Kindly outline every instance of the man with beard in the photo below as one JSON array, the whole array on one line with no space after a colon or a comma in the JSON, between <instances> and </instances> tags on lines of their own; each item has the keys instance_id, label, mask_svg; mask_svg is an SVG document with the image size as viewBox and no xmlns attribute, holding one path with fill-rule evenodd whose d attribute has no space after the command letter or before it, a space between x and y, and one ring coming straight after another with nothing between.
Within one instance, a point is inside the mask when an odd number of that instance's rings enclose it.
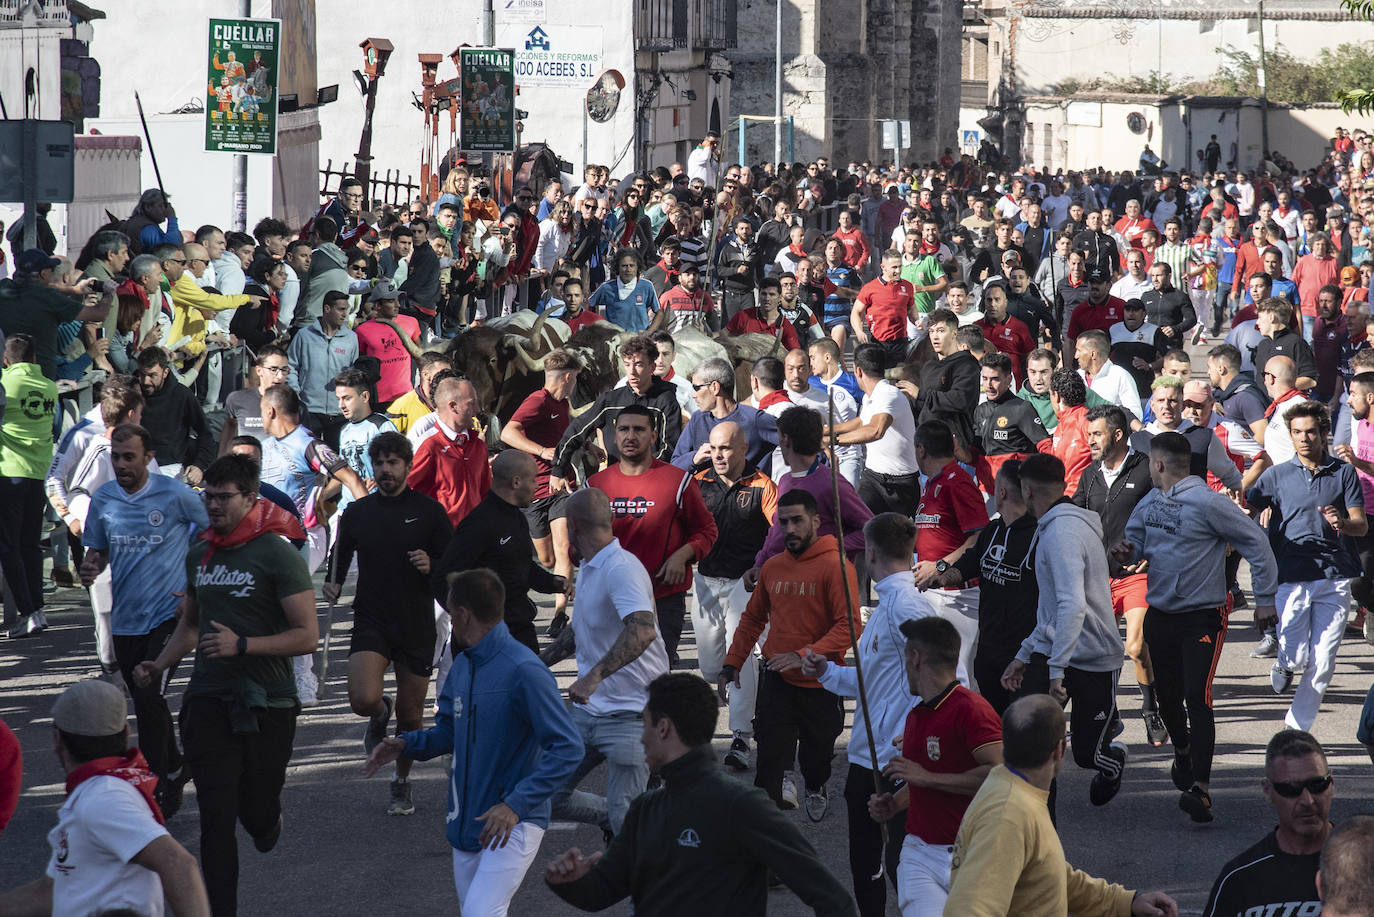
<instances>
[{"instance_id":1,"label":"man with beard","mask_svg":"<svg viewBox=\"0 0 1374 917\"><path fill-rule=\"evenodd\" d=\"M162 474L181 478L193 486L200 482L202 470L213 459L215 450L214 441L203 411L191 390L173 377L170 360L166 351L159 347L150 347L139 353L135 375L145 399L142 422L152 437L152 451L158 456Z\"/></svg>"},{"instance_id":2,"label":"man with beard","mask_svg":"<svg viewBox=\"0 0 1374 917\"><path fill-rule=\"evenodd\" d=\"M354 713L369 718L363 745L368 753L386 737L393 709L401 731L420 729L434 652L434 609L429 584L429 571L449 542L452 531L446 512L436 500L406 486L414 454L406 437L390 430L371 439L367 449L377 487L376 491L347 505L340 521L335 555L321 590L323 598L331 604L338 602L347 572L356 554L359 576L353 604L354 621L349 650L349 702ZM402 757L397 761L387 815L410 815L414 810L408 778L412 760ZM395 667L396 700L382 693L387 665Z\"/></svg>"}]
</instances>

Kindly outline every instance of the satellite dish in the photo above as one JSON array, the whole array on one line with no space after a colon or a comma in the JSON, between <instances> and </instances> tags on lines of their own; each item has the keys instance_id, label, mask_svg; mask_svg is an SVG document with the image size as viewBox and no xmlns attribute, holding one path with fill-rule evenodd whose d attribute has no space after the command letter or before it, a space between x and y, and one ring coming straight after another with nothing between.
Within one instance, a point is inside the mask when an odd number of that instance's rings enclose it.
<instances>
[{"instance_id":1,"label":"satellite dish","mask_svg":"<svg viewBox=\"0 0 1374 917\"><path fill-rule=\"evenodd\" d=\"M617 111L621 93L626 84L624 78L619 71L612 69L602 73L586 94L586 110L590 119L598 123L604 123L610 121Z\"/></svg>"}]
</instances>

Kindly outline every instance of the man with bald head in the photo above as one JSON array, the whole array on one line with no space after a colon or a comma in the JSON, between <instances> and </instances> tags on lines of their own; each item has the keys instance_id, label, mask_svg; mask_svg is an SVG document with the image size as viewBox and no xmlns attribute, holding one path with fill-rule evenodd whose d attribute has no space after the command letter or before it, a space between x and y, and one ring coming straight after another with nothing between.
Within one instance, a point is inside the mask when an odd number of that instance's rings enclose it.
<instances>
[{"instance_id":1,"label":"man with bald head","mask_svg":"<svg viewBox=\"0 0 1374 917\"><path fill-rule=\"evenodd\" d=\"M695 476L704 500L715 521L718 537L708 554L698 564L694 577L696 600L692 619L701 674L710 683L715 683L749 597L741 579L765 541L777 507L777 488L771 479L747 461L748 444L742 426L726 420L710 430L709 439L711 465ZM740 674L740 686L729 691L729 715L732 743L723 763L741 771L748 768L758 676L757 662L751 661Z\"/></svg>"},{"instance_id":2,"label":"man with bald head","mask_svg":"<svg viewBox=\"0 0 1374 917\"><path fill-rule=\"evenodd\" d=\"M479 504L458 523L452 539L432 575L432 584L436 601L445 602L448 591L447 574L485 567L495 573L504 587L505 601L504 619L514 639L530 648L537 655L540 651L534 621L537 611L528 594L532 590L542 593L563 593L572 589L567 580L548 571L534 561L534 547L523 512L533 501L538 474L534 457L522 451L509 449L498 454L491 464L491 488Z\"/></svg>"},{"instance_id":3,"label":"man with bald head","mask_svg":"<svg viewBox=\"0 0 1374 917\"><path fill-rule=\"evenodd\" d=\"M481 501L491 487L492 476L485 440L471 428L477 408L477 397L471 382L455 378L442 381L434 392L436 431L416 447L414 463L407 479L409 486L439 501L455 526Z\"/></svg>"},{"instance_id":4,"label":"man with bald head","mask_svg":"<svg viewBox=\"0 0 1374 917\"><path fill-rule=\"evenodd\" d=\"M195 271L203 273L208 264L208 254L204 246L194 243L187 243L179 247L169 246L163 256L163 267L171 286L173 321L168 340L175 343L184 337L190 338L189 342L178 349L190 357L196 357L206 349L207 332L220 332L218 327L212 328L208 321L223 311L232 317L232 310L249 303L250 297L243 294L231 296L208 292L197 283ZM221 339L227 344L227 332Z\"/></svg>"},{"instance_id":5,"label":"man with bald head","mask_svg":"<svg viewBox=\"0 0 1374 917\"><path fill-rule=\"evenodd\" d=\"M1257 420L1253 432L1273 466L1293 459L1295 452L1286 424L1287 413L1295 406L1309 399L1304 391L1298 388L1298 370L1296 362L1288 356L1272 356L1263 364L1262 377L1263 383L1272 398L1262 421Z\"/></svg>"}]
</instances>

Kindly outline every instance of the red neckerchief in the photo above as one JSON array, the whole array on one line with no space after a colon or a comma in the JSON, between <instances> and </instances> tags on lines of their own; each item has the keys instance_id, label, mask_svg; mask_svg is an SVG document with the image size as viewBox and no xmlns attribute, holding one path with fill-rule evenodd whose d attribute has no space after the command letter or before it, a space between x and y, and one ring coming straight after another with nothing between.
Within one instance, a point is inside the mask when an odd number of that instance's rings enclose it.
<instances>
[{"instance_id":1,"label":"red neckerchief","mask_svg":"<svg viewBox=\"0 0 1374 917\"><path fill-rule=\"evenodd\" d=\"M300 522L293 515L269 500L258 498L248 512L232 532L222 536L212 528L208 528L198 537L210 545L201 562L202 567L207 565L216 549L237 547L267 532L274 532L290 540L304 540L307 536Z\"/></svg>"},{"instance_id":2,"label":"red neckerchief","mask_svg":"<svg viewBox=\"0 0 1374 917\"><path fill-rule=\"evenodd\" d=\"M782 403L790 403L790 399L785 390L780 390L771 393L763 397L758 403L757 408L762 411L774 405Z\"/></svg>"},{"instance_id":3,"label":"red neckerchief","mask_svg":"<svg viewBox=\"0 0 1374 917\"><path fill-rule=\"evenodd\" d=\"M66 792L69 797L79 785L92 778L100 776L112 776L124 780L140 792L159 825L164 824L164 818L153 794L159 778L154 775L142 753L136 747L127 751L124 757L112 756L95 759L82 764L67 775L65 783Z\"/></svg>"},{"instance_id":4,"label":"red neckerchief","mask_svg":"<svg viewBox=\"0 0 1374 917\"><path fill-rule=\"evenodd\" d=\"M677 268L673 268L666 264L664 260L660 259L657 266L663 269L667 278L675 282L680 272Z\"/></svg>"},{"instance_id":5,"label":"red neckerchief","mask_svg":"<svg viewBox=\"0 0 1374 917\"><path fill-rule=\"evenodd\" d=\"M265 328L272 329L276 327L278 317L280 308L280 303L276 293L269 290Z\"/></svg>"},{"instance_id":6,"label":"red neckerchief","mask_svg":"<svg viewBox=\"0 0 1374 917\"><path fill-rule=\"evenodd\" d=\"M937 255L940 249L940 245L938 242L929 244L922 240L918 250L918 255Z\"/></svg>"},{"instance_id":7,"label":"red neckerchief","mask_svg":"<svg viewBox=\"0 0 1374 917\"><path fill-rule=\"evenodd\" d=\"M663 381L670 381L674 378L675 374L675 370L670 366L668 372L664 375L660 377Z\"/></svg>"},{"instance_id":8,"label":"red neckerchief","mask_svg":"<svg viewBox=\"0 0 1374 917\"><path fill-rule=\"evenodd\" d=\"M1264 413L1265 418L1271 418L1280 406L1285 402L1294 398L1307 398L1299 389L1290 389L1271 403L1266 409Z\"/></svg>"},{"instance_id":9,"label":"red neckerchief","mask_svg":"<svg viewBox=\"0 0 1374 917\"><path fill-rule=\"evenodd\" d=\"M807 253L802 246L795 244L789 243L788 251L799 258L806 257Z\"/></svg>"}]
</instances>

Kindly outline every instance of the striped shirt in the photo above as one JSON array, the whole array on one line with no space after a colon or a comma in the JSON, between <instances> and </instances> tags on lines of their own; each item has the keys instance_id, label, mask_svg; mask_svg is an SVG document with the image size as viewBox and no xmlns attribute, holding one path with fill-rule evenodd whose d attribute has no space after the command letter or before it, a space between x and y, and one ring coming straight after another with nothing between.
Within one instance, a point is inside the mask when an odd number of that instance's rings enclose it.
<instances>
[{"instance_id":1,"label":"striped shirt","mask_svg":"<svg viewBox=\"0 0 1374 917\"><path fill-rule=\"evenodd\" d=\"M1188 243L1181 241L1177 243L1164 243L1155 250L1155 260L1165 263L1170 267L1173 286L1182 289L1186 289L1187 283L1187 272L1191 262L1195 260L1194 251Z\"/></svg>"},{"instance_id":2,"label":"striped shirt","mask_svg":"<svg viewBox=\"0 0 1374 917\"><path fill-rule=\"evenodd\" d=\"M681 250L680 260L682 266L693 265L699 269L704 268L707 258L705 250L707 245L701 236L679 236Z\"/></svg>"}]
</instances>

